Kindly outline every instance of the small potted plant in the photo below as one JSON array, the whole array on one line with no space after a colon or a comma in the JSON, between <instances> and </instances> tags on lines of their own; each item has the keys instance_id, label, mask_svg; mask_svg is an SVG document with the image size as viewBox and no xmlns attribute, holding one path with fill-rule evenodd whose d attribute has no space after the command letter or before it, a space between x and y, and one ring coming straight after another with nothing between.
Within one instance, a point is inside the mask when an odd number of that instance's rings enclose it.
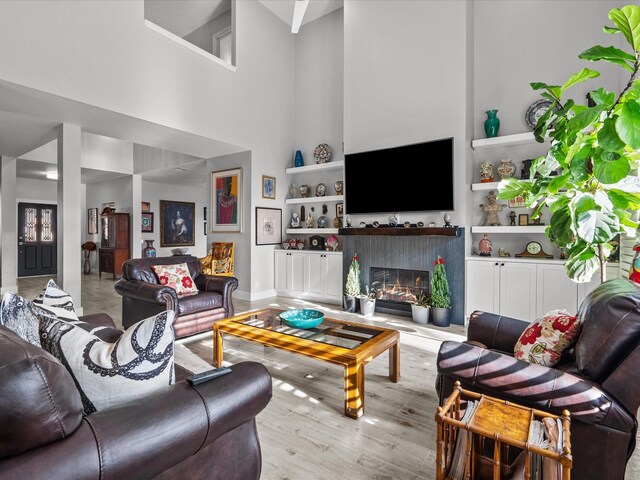
<instances>
[{"instance_id":1,"label":"small potted plant","mask_svg":"<svg viewBox=\"0 0 640 480\"><path fill-rule=\"evenodd\" d=\"M444 260L439 255L438 258L434 263L434 270L430 281L431 291L431 316L433 324L437 326L446 327L450 326L451 306L451 294L449 289Z\"/></svg>"},{"instance_id":2,"label":"small potted plant","mask_svg":"<svg viewBox=\"0 0 640 480\"><path fill-rule=\"evenodd\" d=\"M370 286L366 286L366 294L359 295L360 309L361 313L366 316L372 315L375 311L375 307L376 299L375 292L370 292L369 287Z\"/></svg>"},{"instance_id":3,"label":"small potted plant","mask_svg":"<svg viewBox=\"0 0 640 480\"><path fill-rule=\"evenodd\" d=\"M346 280L344 296L344 307L347 312L353 313L357 311L359 304L357 300L358 296L361 294L360 281L360 271L358 257L356 253L353 257Z\"/></svg>"},{"instance_id":4,"label":"small potted plant","mask_svg":"<svg viewBox=\"0 0 640 480\"><path fill-rule=\"evenodd\" d=\"M411 303L412 318L415 323L422 324L427 324L429 319L430 309L430 295L421 290L415 297L415 301Z\"/></svg>"}]
</instances>

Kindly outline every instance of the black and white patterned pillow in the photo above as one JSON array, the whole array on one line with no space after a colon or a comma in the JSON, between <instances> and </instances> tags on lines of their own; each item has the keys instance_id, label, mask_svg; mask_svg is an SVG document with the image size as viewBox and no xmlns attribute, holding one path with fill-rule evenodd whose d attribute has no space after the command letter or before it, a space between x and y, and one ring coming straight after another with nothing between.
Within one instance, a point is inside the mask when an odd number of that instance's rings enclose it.
<instances>
[{"instance_id":1,"label":"black and white patterned pillow","mask_svg":"<svg viewBox=\"0 0 640 480\"><path fill-rule=\"evenodd\" d=\"M71 322L78 321L78 317L75 311L74 303L72 297L58 286L54 280L50 279L46 286L38 296L38 297L33 300L33 303L55 314L59 319Z\"/></svg>"},{"instance_id":2,"label":"black and white patterned pillow","mask_svg":"<svg viewBox=\"0 0 640 480\"><path fill-rule=\"evenodd\" d=\"M55 319L55 315L48 311L41 308L30 301L12 292L6 292L0 304L0 325L3 325L13 331L24 340L36 346L41 347L39 332L39 323L42 318L46 318Z\"/></svg>"},{"instance_id":3,"label":"black and white patterned pillow","mask_svg":"<svg viewBox=\"0 0 640 480\"><path fill-rule=\"evenodd\" d=\"M40 324L40 337L43 348L59 359L73 377L82 399L85 415L142 397L174 383L174 311L168 310L140 321L130 327L113 343L103 341L96 335L85 330L82 325L50 318L43 318Z\"/></svg>"}]
</instances>

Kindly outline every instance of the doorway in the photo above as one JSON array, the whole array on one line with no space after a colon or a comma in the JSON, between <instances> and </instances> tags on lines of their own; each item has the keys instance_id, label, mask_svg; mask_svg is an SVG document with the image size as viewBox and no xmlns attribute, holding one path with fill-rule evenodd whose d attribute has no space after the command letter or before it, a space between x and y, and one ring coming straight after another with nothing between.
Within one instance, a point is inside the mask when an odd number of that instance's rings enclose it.
<instances>
[{"instance_id":1,"label":"doorway","mask_svg":"<svg viewBox=\"0 0 640 480\"><path fill-rule=\"evenodd\" d=\"M46 275L57 275L57 206L52 204L18 203L18 277Z\"/></svg>"}]
</instances>

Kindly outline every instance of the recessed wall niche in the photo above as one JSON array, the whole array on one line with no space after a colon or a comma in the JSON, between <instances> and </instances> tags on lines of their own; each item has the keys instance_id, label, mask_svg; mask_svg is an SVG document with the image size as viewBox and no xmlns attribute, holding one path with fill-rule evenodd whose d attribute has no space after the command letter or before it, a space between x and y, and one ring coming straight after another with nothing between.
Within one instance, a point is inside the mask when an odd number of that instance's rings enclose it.
<instances>
[{"instance_id":1,"label":"recessed wall niche","mask_svg":"<svg viewBox=\"0 0 640 480\"><path fill-rule=\"evenodd\" d=\"M210 54L228 64L235 67L235 34L233 24L233 15L235 0L144 0L144 12L145 24L149 27L200 53Z\"/></svg>"}]
</instances>

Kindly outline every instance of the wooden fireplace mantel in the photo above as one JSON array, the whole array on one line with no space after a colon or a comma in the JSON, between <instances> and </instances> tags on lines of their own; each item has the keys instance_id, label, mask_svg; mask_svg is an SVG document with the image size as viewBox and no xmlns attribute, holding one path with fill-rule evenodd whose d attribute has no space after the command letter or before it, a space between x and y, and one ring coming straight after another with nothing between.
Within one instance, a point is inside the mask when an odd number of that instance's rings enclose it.
<instances>
[{"instance_id":1,"label":"wooden fireplace mantel","mask_svg":"<svg viewBox=\"0 0 640 480\"><path fill-rule=\"evenodd\" d=\"M340 228L338 232L341 235L369 235L392 236L446 236L455 237L460 235L458 227L424 227L420 228L416 227L405 227L401 226L397 227L372 227L344 228Z\"/></svg>"}]
</instances>

